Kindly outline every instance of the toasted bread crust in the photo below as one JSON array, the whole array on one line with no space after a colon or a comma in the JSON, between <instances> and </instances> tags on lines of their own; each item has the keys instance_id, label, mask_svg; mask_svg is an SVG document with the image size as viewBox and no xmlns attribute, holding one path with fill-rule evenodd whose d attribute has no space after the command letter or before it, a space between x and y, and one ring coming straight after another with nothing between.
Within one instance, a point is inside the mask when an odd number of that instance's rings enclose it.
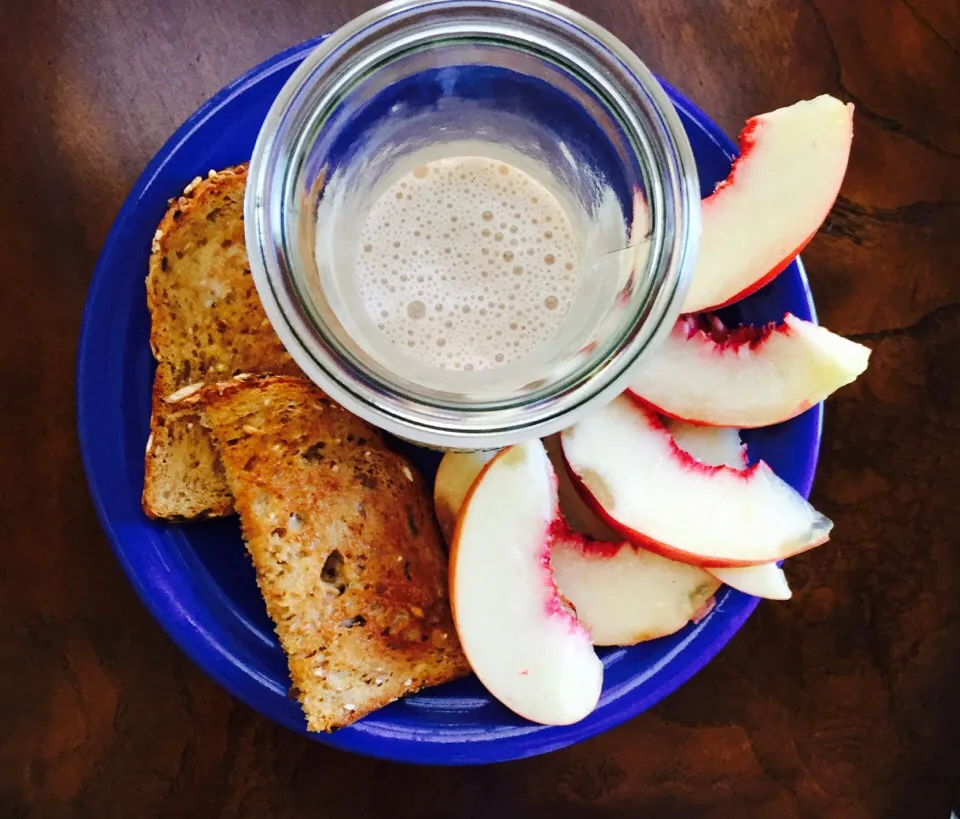
<instances>
[{"instance_id":1,"label":"toasted bread crust","mask_svg":"<svg viewBox=\"0 0 960 819\"><path fill-rule=\"evenodd\" d=\"M192 382L213 382L247 371L292 374L300 372L270 326L253 283L244 241L243 206L247 167L240 165L193 180L178 199L172 200L154 236L146 281L147 301L151 316L151 347L157 362L152 402L151 445L146 453L143 506L149 517L182 518L230 514L233 504L214 445L193 414L173 411L163 399Z\"/></svg>"},{"instance_id":2,"label":"toasted bread crust","mask_svg":"<svg viewBox=\"0 0 960 819\"><path fill-rule=\"evenodd\" d=\"M200 408L218 444L263 597L288 659L292 682L311 731L327 731L342 727L403 695L462 676L470 671L457 640L448 602L446 561L427 490L415 469L386 446L380 432L329 400L309 381L291 377L244 376L224 383L204 387L178 402L179 409Z\"/></svg>"}]
</instances>

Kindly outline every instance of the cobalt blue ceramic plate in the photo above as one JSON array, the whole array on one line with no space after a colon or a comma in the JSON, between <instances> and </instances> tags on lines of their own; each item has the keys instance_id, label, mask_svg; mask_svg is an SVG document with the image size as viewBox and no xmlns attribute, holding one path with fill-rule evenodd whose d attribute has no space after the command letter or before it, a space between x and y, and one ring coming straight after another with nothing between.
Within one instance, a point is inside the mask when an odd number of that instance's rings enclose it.
<instances>
[{"instance_id":1,"label":"cobalt blue ceramic plate","mask_svg":"<svg viewBox=\"0 0 960 819\"><path fill-rule=\"evenodd\" d=\"M175 133L144 171L119 213L99 259L89 294L81 333L77 376L79 433L88 480L102 524L125 571L147 607L178 645L215 680L255 709L295 731L306 732L298 704L289 698L286 664L260 599L235 519L175 525L150 521L140 509L144 446L147 437L153 367L144 284L151 238L170 198L195 176L249 159L260 125L280 88L318 39L281 53L257 67L207 102ZM547 727L526 723L492 700L473 677L399 701L334 735L310 735L342 749L388 759L431 764L473 764L517 759L561 748L613 727L653 705L694 675L725 645L755 608L757 599L725 588L707 618L673 636L631 648L602 651L606 680L599 706L590 717L571 727ZM820 407L779 426L755 431L748 436L751 457L765 459L781 477L805 495L810 491L819 443L822 413ZM788 310L803 318L813 319L813 302L801 267L794 263L773 283L728 312L728 318L750 322L777 320ZM670 89L691 140L705 195L729 172L734 146L699 109ZM422 462L427 471L435 461L425 456Z\"/></svg>"}]
</instances>

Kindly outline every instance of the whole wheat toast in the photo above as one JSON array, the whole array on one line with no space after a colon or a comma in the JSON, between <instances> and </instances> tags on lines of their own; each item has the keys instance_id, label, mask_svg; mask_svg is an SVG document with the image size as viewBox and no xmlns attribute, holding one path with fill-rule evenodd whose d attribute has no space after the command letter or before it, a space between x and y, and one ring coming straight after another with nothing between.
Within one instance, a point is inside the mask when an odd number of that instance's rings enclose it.
<instances>
[{"instance_id":1,"label":"whole wheat toast","mask_svg":"<svg viewBox=\"0 0 960 819\"><path fill-rule=\"evenodd\" d=\"M152 397L152 415L146 452L143 508L150 517L183 518L224 515L232 512L233 502L216 449L195 411L175 409L166 398L194 382L215 382L241 372L300 374L269 324L253 282L244 241L243 204L246 180L245 164L195 179L169 207L154 236L146 285L151 321L151 345L157 365Z\"/></svg>"},{"instance_id":2,"label":"whole wheat toast","mask_svg":"<svg viewBox=\"0 0 960 819\"><path fill-rule=\"evenodd\" d=\"M221 384L203 387L179 403L200 413L213 432L266 605L288 659L291 678L311 731L327 731L342 727L406 694L460 677L470 671L456 636L448 601L446 560L428 492L415 468L386 446L380 432L327 399L311 382L295 377L244 376Z\"/></svg>"}]
</instances>

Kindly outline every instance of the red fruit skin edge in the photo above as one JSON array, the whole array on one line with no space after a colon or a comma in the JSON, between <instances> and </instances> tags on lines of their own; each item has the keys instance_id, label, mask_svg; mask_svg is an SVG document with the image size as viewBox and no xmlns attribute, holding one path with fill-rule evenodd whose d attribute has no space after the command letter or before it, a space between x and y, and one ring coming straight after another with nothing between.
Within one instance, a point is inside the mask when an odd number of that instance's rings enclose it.
<instances>
[{"instance_id":1,"label":"red fruit skin edge","mask_svg":"<svg viewBox=\"0 0 960 819\"><path fill-rule=\"evenodd\" d=\"M750 154L757 141L757 131L764 123L762 115L748 119L738 136L739 149L740 153L733 161L729 174L715 186L713 193L702 202L704 206L708 205L723 189L734 184L740 165Z\"/></svg>"},{"instance_id":2,"label":"red fruit skin edge","mask_svg":"<svg viewBox=\"0 0 960 819\"><path fill-rule=\"evenodd\" d=\"M562 516L558 516L551 525L550 534L552 546L560 543L575 548L583 555L601 559L613 558L624 548L635 549L636 545L627 541L610 542L594 538L572 528Z\"/></svg>"},{"instance_id":3,"label":"red fruit skin edge","mask_svg":"<svg viewBox=\"0 0 960 819\"><path fill-rule=\"evenodd\" d=\"M658 414L669 419L684 422L695 426L706 427L715 426L707 422L696 419L688 418L677 415L651 402L637 393L629 386L625 391L625 396L636 405L646 411ZM570 475L575 475L572 471Z\"/></svg>"},{"instance_id":4,"label":"red fruit skin edge","mask_svg":"<svg viewBox=\"0 0 960 819\"><path fill-rule=\"evenodd\" d=\"M760 350L774 334L788 336L791 332L786 320L793 316L788 311L780 323L770 322L758 325L742 325L734 327L726 327L714 313L689 314L679 319L673 332L685 333L687 342L700 336L704 345L710 345L714 353L721 354L729 349L738 350L745 346L752 351Z\"/></svg>"},{"instance_id":5,"label":"red fruit skin edge","mask_svg":"<svg viewBox=\"0 0 960 819\"><path fill-rule=\"evenodd\" d=\"M555 543L562 537L573 531L560 512L558 490L558 478L551 465L551 487L553 503L552 521L548 523L539 560L544 573L544 581L547 588L546 610L548 615L558 617L575 632L584 636L593 643L585 627L579 623L572 605L561 594L555 580L551 563L551 552Z\"/></svg>"},{"instance_id":6,"label":"red fruit skin edge","mask_svg":"<svg viewBox=\"0 0 960 819\"><path fill-rule=\"evenodd\" d=\"M683 422L691 426L714 429L729 428L742 429L751 427L744 425L717 425L701 420L684 418L671 413L655 405L629 388L624 393L625 397L647 412L672 420ZM742 468L735 471L744 472L750 467L748 448L741 438L741 456ZM673 447L700 467L707 467L709 466L698 461L677 445L674 439L672 439ZM798 414L805 410L799 410Z\"/></svg>"}]
</instances>

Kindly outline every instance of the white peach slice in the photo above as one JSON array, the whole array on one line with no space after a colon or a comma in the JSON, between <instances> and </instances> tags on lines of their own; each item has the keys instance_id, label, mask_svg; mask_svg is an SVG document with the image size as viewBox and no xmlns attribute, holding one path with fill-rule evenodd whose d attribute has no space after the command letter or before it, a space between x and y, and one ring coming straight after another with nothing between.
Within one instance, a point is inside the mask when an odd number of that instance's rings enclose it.
<instances>
[{"instance_id":1,"label":"white peach slice","mask_svg":"<svg viewBox=\"0 0 960 819\"><path fill-rule=\"evenodd\" d=\"M628 542L611 543L583 538L571 532L567 537L558 537L551 551L551 563L558 588L576 610L578 619L590 632L594 646L631 645L675 633L708 609L721 582L700 568L669 559Z\"/></svg>"},{"instance_id":2,"label":"white peach slice","mask_svg":"<svg viewBox=\"0 0 960 819\"><path fill-rule=\"evenodd\" d=\"M748 464L748 455L746 445L742 442L738 429L697 425L668 417L664 423L679 448L700 462L712 466L727 466L737 470L747 469Z\"/></svg>"},{"instance_id":3,"label":"white peach slice","mask_svg":"<svg viewBox=\"0 0 960 819\"><path fill-rule=\"evenodd\" d=\"M847 166L853 134L853 106L825 95L749 119L740 135L740 154L729 175L702 204L702 235L692 281L682 312L700 312L733 303L761 287L781 272L813 237L836 200Z\"/></svg>"},{"instance_id":4,"label":"white peach slice","mask_svg":"<svg viewBox=\"0 0 960 819\"><path fill-rule=\"evenodd\" d=\"M748 467L747 448L741 441L738 430L726 428L698 426L669 418L665 423L678 446L697 460L711 466L723 465L742 471ZM774 600L787 600L792 594L784 572L776 562L752 566L732 568L711 567L705 570L727 585L745 593Z\"/></svg>"},{"instance_id":5,"label":"white peach slice","mask_svg":"<svg viewBox=\"0 0 960 819\"><path fill-rule=\"evenodd\" d=\"M624 395L560 434L564 458L586 499L611 526L630 540L670 558L706 567L732 567L770 563L827 542L832 525L762 461L742 471L726 466L707 466L680 449L657 415Z\"/></svg>"},{"instance_id":6,"label":"white peach slice","mask_svg":"<svg viewBox=\"0 0 960 819\"><path fill-rule=\"evenodd\" d=\"M820 402L841 387L854 381L867 367L870 349L787 313L780 325L726 329L716 316L682 316L659 348L644 362L629 387L629 392L664 415L705 425L744 428L767 426L792 418Z\"/></svg>"},{"instance_id":7,"label":"white peach slice","mask_svg":"<svg viewBox=\"0 0 960 819\"><path fill-rule=\"evenodd\" d=\"M445 542L451 544L460 508L471 486L486 464L496 455L498 450L484 450L486 451L449 452L445 453L438 467L434 484L434 505L435 515Z\"/></svg>"},{"instance_id":8,"label":"white peach slice","mask_svg":"<svg viewBox=\"0 0 960 819\"><path fill-rule=\"evenodd\" d=\"M550 566L551 528L558 516L555 474L542 444L537 440L503 449L483 469L465 497L454 534L450 559L450 596L455 624L464 652L475 673L491 694L516 713L539 724L568 725L587 716L596 707L602 687L603 666L592 648L590 636L558 594Z\"/></svg>"},{"instance_id":9,"label":"white peach slice","mask_svg":"<svg viewBox=\"0 0 960 819\"><path fill-rule=\"evenodd\" d=\"M711 568L707 570L711 575L728 586L750 595L773 600L786 600L791 598L792 593L784 571L776 562L752 566L728 568Z\"/></svg>"}]
</instances>

